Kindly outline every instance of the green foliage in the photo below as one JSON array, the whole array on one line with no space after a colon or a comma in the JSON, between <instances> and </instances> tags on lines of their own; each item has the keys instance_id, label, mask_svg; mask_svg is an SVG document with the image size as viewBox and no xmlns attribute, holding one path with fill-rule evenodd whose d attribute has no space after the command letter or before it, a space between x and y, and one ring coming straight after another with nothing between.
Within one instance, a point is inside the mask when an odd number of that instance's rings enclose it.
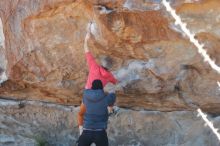
<instances>
[{"instance_id":1,"label":"green foliage","mask_svg":"<svg viewBox=\"0 0 220 146\"><path fill-rule=\"evenodd\" d=\"M35 137L35 140L37 144L37 146L48 146L48 143L42 136L38 135Z\"/></svg>"}]
</instances>

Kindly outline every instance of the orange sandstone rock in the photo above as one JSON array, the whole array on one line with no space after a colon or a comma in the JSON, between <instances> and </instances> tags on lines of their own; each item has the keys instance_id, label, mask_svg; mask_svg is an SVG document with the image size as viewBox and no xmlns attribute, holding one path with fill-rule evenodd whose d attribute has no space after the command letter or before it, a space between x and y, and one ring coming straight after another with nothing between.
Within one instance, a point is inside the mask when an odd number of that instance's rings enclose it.
<instances>
[{"instance_id":1,"label":"orange sandstone rock","mask_svg":"<svg viewBox=\"0 0 220 146\"><path fill-rule=\"evenodd\" d=\"M169 111L180 110L192 110L196 107L200 106L207 111L218 113L220 112L220 92L217 85L217 81L220 81L220 77L215 71L211 70L210 66L203 62L203 58L197 53L197 48L173 26L173 21L160 3L156 1L146 2L140 1L135 2L123 0L119 1L100 0L102 1L64 0L47 0L43 1L39 0L33 2L22 0L18 1L6 0L0 0L0 7L1 10L0 15L3 25L5 40L5 53L7 64L6 72L9 79L0 86L0 96L6 98L33 100L38 100L73 105L79 105L88 72L87 66L85 60L83 46L87 23L92 21L92 37L89 43L90 50L94 55L99 63L106 60L110 62L111 70L119 81L117 88L118 98L117 105L119 106L139 109L141 108L153 110ZM194 32L200 41L204 41L212 58L219 64L219 53L218 49L220 36L218 16L220 10L217 1L206 0L208 1L193 2L189 4L184 4L183 1L176 3L177 11L186 22L189 23L188 28Z\"/></svg>"}]
</instances>

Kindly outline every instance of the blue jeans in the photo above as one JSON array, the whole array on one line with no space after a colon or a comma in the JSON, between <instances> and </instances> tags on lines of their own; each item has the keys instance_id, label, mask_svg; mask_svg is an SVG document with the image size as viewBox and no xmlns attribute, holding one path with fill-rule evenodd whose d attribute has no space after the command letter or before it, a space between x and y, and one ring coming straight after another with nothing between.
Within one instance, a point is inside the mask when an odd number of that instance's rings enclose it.
<instances>
[{"instance_id":1,"label":"blue jeans","mask_svg":"<svg viewBox=\"0 0 220 146\"><path fill-rule=\"evenodd\" d=\"M84 130L81 136L79 137L78 146L89 146L93 143L97 144L95 145L98 146L109 146L108 143L108 139L107 134L105 130L100 131L96 131Z\"/></svg>"}]
</instances>

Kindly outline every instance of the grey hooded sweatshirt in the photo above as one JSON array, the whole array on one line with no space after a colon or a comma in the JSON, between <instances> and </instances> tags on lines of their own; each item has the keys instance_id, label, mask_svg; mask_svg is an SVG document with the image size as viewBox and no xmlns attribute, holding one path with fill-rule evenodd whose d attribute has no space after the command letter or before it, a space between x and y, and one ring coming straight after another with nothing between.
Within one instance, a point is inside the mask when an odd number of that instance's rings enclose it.
<instances>
[{"instance_id":1,"label":"grey hooded sweatshirt","mask_svg":"<svg viewBox=\"0 0 220 146\"><path fill-rule=\"evenodd\" d=\"M112 105L115 103L116 97L115 93L111 93L107 94L101 89L97 90L87 89L85 89L83 93L83 102L86 108L86 112L84 116L84 122L83 127L86 129L95 129L93 130L100 129L107 129L108 115L108 111L107 107Z\"/></svg>"}]
</instances>

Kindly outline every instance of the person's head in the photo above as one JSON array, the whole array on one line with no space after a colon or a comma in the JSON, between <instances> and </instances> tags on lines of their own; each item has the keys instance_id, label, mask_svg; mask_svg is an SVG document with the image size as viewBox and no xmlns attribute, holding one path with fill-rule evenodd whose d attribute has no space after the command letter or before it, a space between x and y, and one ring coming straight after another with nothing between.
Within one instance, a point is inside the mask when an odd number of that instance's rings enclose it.
<instances>
[{"instance_id":1,"label":"person's head","mask_svg":"<svg viewBox=\"0 0 220 146\"><path fill-rule=\"evenodd\" d=\"M97 79L98 80L94 80L92 83L92 89L95 90L103 89L103 86L102 81Z\"/></svg>"},{"instance_id":2,"label":"person's head","mask_svg":"<svg viewBox=\"0 0 220 146\"><path fill-rule=\"evenodd\" d=\"M100 59L100 63L103 68L108 71L112 68L113 64L113 62L112 58L111 58L107 56L101 56Z\"/></svg>"}]
</instances>

